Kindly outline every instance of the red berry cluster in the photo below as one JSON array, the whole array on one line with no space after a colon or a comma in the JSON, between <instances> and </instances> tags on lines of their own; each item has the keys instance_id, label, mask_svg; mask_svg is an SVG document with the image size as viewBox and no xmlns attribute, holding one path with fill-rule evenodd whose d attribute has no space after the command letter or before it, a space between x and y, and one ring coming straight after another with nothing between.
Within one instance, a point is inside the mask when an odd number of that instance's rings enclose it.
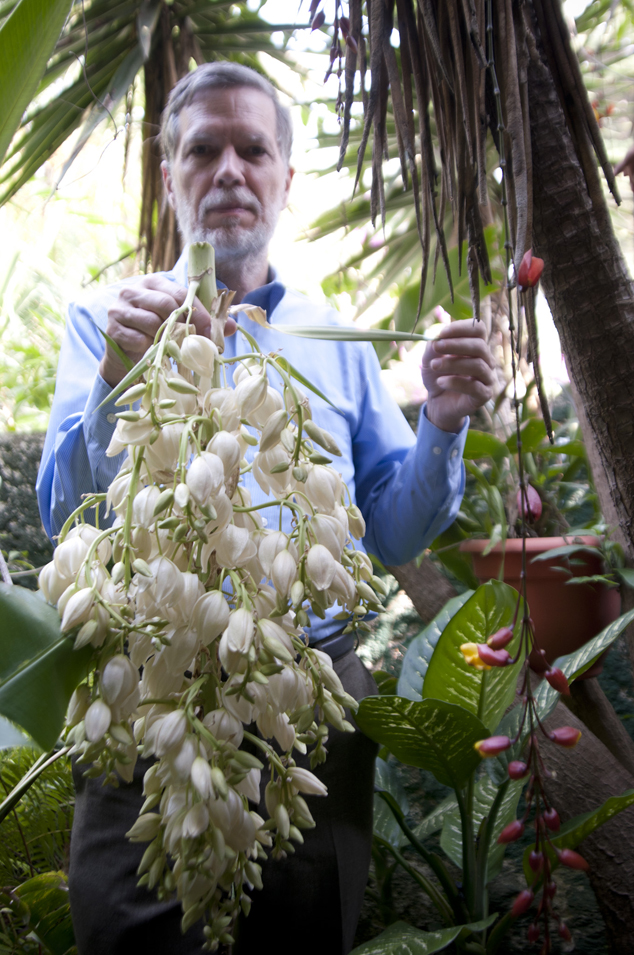
<instances>
[{"instance_id":1,"label":"red berry cluster","mask_svg":"<svg viewBox=\"0 0 634 955\"><path fill-rule=\"evenodd\" d=\"M494 757L510 749L526 734L528 742L525 758L509 761L507 774L511 780L519 780L529 777L525 799L526 807L522 818L513 820L499 834L497 843L506 844L517 841L524 833L529 815L534 815L535 842L527 860L534 875L533 886L520 892L512 907L512 917L516 918L528 911L533 903L537 889L542 888L535 919L528 928L528 941L538 943L541 933L539 921L543 922L544 938L541 953L547 955L551 945L550 926L552 918L556 923L559 936L569 941L571 933L552 904L557 889L552 877L553 860L570 868L588 870L588 864L578 853L569 848L559 849L553 845L550 835L560 829L559 815L548 799L544 785L547 774L540 752L540 738L545 736L548 740L566 748L575 747L582 733L573 727L563 726L548 732L541 722L533 695L527 668L524 676L522 690L522 710L519 730L513 739L507 736L493 736L478 742L476 748L482 757ZM533 622L524 614L519 652L513 657L505 648L512 640L520 603L519 599L513 622L490 636L485 644L478 644L478 657L489 667L504 667L516 662L523 650L527 655L534 643ZM544 675L549 684L560 693L570 694L568 681L561 669L550 667Z\"/></svg>"}]
</instances>

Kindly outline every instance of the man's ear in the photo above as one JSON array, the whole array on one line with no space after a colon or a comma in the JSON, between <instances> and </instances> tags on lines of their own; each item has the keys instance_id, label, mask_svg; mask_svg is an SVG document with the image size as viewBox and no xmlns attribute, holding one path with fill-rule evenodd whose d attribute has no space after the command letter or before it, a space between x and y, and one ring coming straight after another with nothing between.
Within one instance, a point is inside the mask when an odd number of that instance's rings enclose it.
<instances>
[{"instance_id":1,"label":"man's ear","mask_svg":"<svg viewBox=\"0 0 634 955\"><path fill-rule=\"evenodd\" d=\"M283 204L282 208L286 208L288 204L290 189L293 178L295 173L295 169L289 165L287 171L286 176L284 196Z\"/></svg>"},{"instance_id":2,"label":"man's ear","mask_svg":"<svg viewBox=\"0 0 634 955\"><path fill-rule=\"evenodd\" d=\"M175 207L174 194L170 168L168 163L164 160L161 163L161 171L165 188L170 206L174 209Z\"/></svg>"}]
</instances>

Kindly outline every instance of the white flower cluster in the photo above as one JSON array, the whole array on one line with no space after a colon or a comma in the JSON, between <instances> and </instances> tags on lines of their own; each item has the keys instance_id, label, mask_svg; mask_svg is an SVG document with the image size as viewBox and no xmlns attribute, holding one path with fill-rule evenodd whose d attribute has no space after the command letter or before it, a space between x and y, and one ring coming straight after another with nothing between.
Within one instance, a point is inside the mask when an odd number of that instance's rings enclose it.
<instances>
[{"instance_id":1,"label":"white flower cluster","mask_svg":"<svg viewBox=\"0 0 634 955\"><path fill-rule=\"evenodd\" d=\"M183 908L183 931L204 917L208 951L231 941L231 925L240 910L248 914L251 888L261 888L261 861L267 850L282 858L314 823L304 795L326 795L325 787L314 774L295 765L292 751L311 752L311 766L326 759L327 724L352 731L343 709L357 704L343 689L328 656L306 644L307 607L320 616L337 601L348 629L359 627L368 609L381 610L370 560L349 541L364 536L364 520L354 504L345 505L347 490L320 450L339 453L333 438L312 422L308 400L295 386L286 364L257 350L234 360L233 388L226 387L221 334L208 339L195 334L189 320L196 283L191 283L188 303L171 317L154 349L148 353L144 374L117 401L124 406L108 454L127 450L127 460L107 492L107 507L117 514L112 527L102 531L84 522L84 510L99 499L92 497L63 531L52 562L40 573L40 586L47 600L58 607L62 630L74 638L76 647L94 647L94 667L89 679L74 692L68 715L69 739L89 775L131 781L137 755L156 758L144 778L145 802L128 838L148 844L139 869L140 880L165 899L176 892ZM250 467L257 482L279 507L292 511L291 533L266 529L240 478ZM249 806L260 802L260 777L266 761L271 776L265 792L266 820ZM212 304L214 322L226 318L231 294L221 293ZM251 466L244 460L247 446L259 447ZM280 391L270 385L269 376L278 378Z\"/></svg>"}]
</instances>

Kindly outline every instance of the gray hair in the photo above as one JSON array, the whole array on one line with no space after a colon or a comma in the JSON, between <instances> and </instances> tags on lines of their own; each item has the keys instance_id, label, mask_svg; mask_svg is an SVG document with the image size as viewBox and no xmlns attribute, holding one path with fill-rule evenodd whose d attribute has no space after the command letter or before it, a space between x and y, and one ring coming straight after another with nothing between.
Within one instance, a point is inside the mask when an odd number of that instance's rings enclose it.
<instances>
[{"instance_id":1,"label":"gray hair","mask_svg":"<svg viewBox=\"0 0 634 955\"><path fill-rule=\"evenodd\" d=\"M283 158L289 163L292 145L292 124L290 110L280 103L275 89L268 79L253 69L240 64L226 61L217 61L203 64L179 80L171 91L161 120L161 144L166 161L170 165L175 154L179 136L178 118L181 110L191 104L195 97L211 89L227 89L233 87L249 87L259 90L268 96L274 104L276 115L277 137L278 147Z\"/></svg>"}]
</instances>

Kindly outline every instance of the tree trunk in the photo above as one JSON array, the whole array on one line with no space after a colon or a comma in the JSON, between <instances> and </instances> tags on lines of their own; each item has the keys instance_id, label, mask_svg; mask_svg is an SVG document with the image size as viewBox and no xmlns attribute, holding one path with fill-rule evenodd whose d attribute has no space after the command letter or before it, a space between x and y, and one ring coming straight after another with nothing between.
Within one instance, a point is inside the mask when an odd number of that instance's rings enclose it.
<instances>
[{"instance_id":1,"label":"tree trunk","mask_svg":"<svg viewBox=\"0 0 634 955\"><path fill-rule=\"evenodd\" d=\"M532 57L528 70L534 187L534 251L545 260L543 285L561 340L568 369L583 407L578 410L587 424L584 435L603 471L596 474L598 489L606 489L610 499L603 504L604 511L616 516L629 557L634 558L634 380L631 369L634 352L634 287L612 229L606 203L595 188L591 199L563 114L551 74L543 58Z\"/></svg>"}]
</instances>

